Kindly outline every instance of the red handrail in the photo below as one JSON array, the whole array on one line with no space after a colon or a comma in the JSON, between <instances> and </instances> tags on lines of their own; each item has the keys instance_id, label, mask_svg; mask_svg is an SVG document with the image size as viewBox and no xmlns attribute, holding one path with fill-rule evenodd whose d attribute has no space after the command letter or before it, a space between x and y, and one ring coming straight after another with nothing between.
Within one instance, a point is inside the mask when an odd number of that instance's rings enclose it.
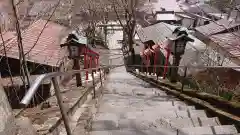
<instances>
[{"instance_id":1,"label":"red handrail","mask_svg":"<svg viewBox=\"0 0 240 135\"><path fill-rule=\"evenodd\" d=\"M84 67L85 69L90 68L94 68L92 66L92 62L95 61L96 63L96 67L98 67L99 61L99 55L100 57L99 53L96 52L87 47L85 47L84 50ZM86 80L88 80L88 71L86 71ZM96 55L96 57L92 57L92 53L94 55Z\"/></svg>"},{"instance_id":2,"label":"red handrail","mask_svg":"<svg viewBox=\"0 0 240 135\"><path fill-rule=\"evenodd\" d=\"M160 51L160 49L164 49L167 53L166 59L165 60L164 67L163 78L166 78L166 75L168 70L167 66L168 68L168 63L170 55L170 51L169 48L165 47L166 48L162 47L160 46L162 45L156 45L158 44L152 46L152 48L153 52L148 48L149 49L142 50L144 51L140 53L141 56L145 56L147 62L145 62L147 70L148 73L149 56L151 53L154 53L154 65L157 65L157 63L158 57L157 57ZM156 66L154 68L154 73L156 73Z\"/></svg>"}]
</instances>

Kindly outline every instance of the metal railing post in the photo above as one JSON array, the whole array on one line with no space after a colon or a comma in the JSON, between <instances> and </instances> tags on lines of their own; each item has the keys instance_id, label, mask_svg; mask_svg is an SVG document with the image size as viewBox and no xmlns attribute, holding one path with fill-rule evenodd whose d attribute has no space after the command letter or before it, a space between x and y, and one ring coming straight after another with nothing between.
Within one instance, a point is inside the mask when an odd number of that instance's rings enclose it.
<instances>
[{"instance_id":1,"label":"metal railing post","mask_svg":"<svg viewBox=\"0 0 240 135\"><path fill-rule=\"evenodd\" d=\"M57 100L61 113L64 124L66 131L67 135L72 135L71 132L71 131L68 119L67 113L63 105L63 101L61 96L60 93L60 88L58 83L56 77L53 77L52 80L55 92L55 93Z\"/></svg>"},{"instance_id":2,"label":"metal railing post","mask_svg":"<svg viewBox=\"0 0 240 135\"><path fill-rule=\"evenodd\" d=\"M181 92L183 92L185 80L187 73L187 67L185 67L184 70L184 75L182 79L182 83L181 81L182 85L181 88Z\"/></svg>"},{"instance_id":3,"label":"metal railing post","mask_svg":"<svg viewBox=\"0 0 240 135\"><path fill-rule=\"evenodd\" d=\"M93 98L97 97L96 96L95 86L95 82L94 73L92 69L91 71L92 80L93 86Z\"/></svg>"}]
</instances>

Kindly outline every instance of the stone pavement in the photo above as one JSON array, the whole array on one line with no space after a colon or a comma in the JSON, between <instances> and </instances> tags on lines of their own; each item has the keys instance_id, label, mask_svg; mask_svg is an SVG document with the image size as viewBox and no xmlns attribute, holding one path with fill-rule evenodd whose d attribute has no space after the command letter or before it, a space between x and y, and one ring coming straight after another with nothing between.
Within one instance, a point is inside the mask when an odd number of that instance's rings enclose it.
<instances>
[{"instance_id":1,"label":"stone pavement","mask_svg":"<svg viewBox=\"0 0 240 135\"><path fill-rule=\"evenodd\" d=\"M234 135L238 133L234 125L221 125L217 117L208 117L204 110L196 110L195 106L188 105L184 102L170 95L167 95L165 92L151 86L145 82L133 76L126 72L124 67L120 67L112 70L106 82L103 96L98 103L100 104L96 114L92 117L90 130L87 134L92 135L160 135L230 135Z\"/></svg>"}]
</instances>

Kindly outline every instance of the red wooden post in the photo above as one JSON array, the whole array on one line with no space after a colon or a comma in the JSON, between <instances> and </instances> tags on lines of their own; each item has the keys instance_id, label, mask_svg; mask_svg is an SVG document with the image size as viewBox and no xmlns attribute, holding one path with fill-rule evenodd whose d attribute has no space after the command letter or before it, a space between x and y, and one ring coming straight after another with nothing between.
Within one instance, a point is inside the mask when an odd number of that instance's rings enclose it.
<instances>
[{"instance_id":1,"label":"red wooden post","mask_svg":"<svg viewBox=\"0 0 240 135\"><path fill-rule=\"evenodd\" d=\"M147 75L149 72L149 63L150 65L149 60L149 55L146 56L147 62Z\"/></svg>"},{"instance_id":2,"label":"red wooden post","mask_svg":"<svg viewBox=\"0 0 240 135\"><path fill-rule=\"evenodd\" d=\"M157 74L156 71L157 62L157 58L158 54L157 56L158 52L155 52L154 57L154 73Z\"/></svg>"},{"instance_id":3,"label":"red wooden post","mask_svg":"<svg viewBox=\"0 0 240 135\"><path fill-rule=\"evenodd\" d=\"M145 56L144 58L144 51L139 53L141 54L140 55L142 59L141 68L142 73L143 72L144 60Z\"/></svg>"},{"instance_id":4,"label":"red wooden post","mask_svg":"<svg viewBox=\"0 0 240 135\"><path fill-rule=\"evenodd\" d=\"M89 61L88 54L87 56L88 50L86 47L86 69L90 68L88 67ZM88 80L88 71L86 71L86 80Z\"/></svg>"},{"instance_id":5,"label":"red wooden post","mask_svg":"<svg viewBox=\"0 0 240 135\"><path fill-rule=\"evenodd\" d=\"M86 54L87 56L86 51L86 46L84 49L84 69L87 69L87 57ZM85 77L85 79L86 79L86 78Z\"/></svg>"},{"instance_id":6,"label":"red wooden post","mask_svg":"<svg viewBox=\"0 0 240 135\"><path fill-rule=\"evenodd\" d=\"M156 69L158 57L158 53L160 50L159 51L160 47L159 45L155 45L152 47L154 51L154 73L156 73Z\"/></svg>"},{"instance_id":7,"label":"red wooden post","mask_svg":"<svg viewBox=\"0 0 240 135\"><path fill-rule=\"evenodd\" d=\"M90 61L89 59L90 64L89 62L89 67L90 69L93 68L92 65L92 57L90 55ZM92 75L93 73L92 78L93 79L94 79L93 76L94 78L93 74L94 76L93 71L92 69Z\"/></svg>"}]
</instances>

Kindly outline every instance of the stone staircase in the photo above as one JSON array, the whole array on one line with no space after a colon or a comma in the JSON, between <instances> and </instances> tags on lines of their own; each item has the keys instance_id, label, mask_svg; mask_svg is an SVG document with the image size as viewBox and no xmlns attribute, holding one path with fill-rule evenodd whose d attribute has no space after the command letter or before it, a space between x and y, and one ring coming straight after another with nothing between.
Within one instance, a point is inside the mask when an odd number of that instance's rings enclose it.
<instances>
[{"instance_id":1,"label":"stone staircase","mask_svg":"<svg viewBox=\"0 0 240 135\"><path fill-rule=\"evenodd\" d=\"M217 117L209 117L204 110L199 110L176 98L156 88L151 87L147 84L141 80L123 71L124 69L114 69L110 75L102 98L99 102L100 105L96 114L93 118L91 128L90 135L238 135L238 132L234 125L221 125Z\"/></svg>"}]
</instances>

